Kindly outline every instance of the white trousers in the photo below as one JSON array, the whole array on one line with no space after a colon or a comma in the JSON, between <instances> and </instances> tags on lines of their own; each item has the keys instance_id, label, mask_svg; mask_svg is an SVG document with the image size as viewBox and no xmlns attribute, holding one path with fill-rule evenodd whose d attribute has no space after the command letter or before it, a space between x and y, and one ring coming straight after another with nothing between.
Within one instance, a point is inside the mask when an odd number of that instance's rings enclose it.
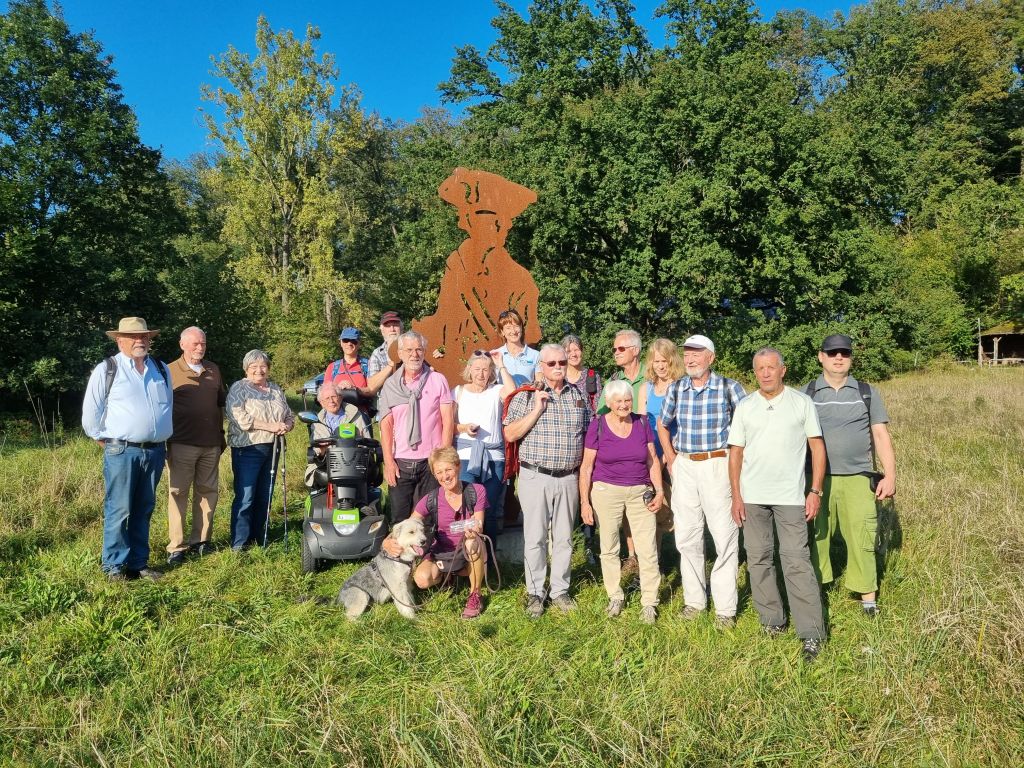
<instances>
[{"instance_id":1,"label":"white trousers","mask_svg":"<svg viewBox=\"0 0 1024 768\"><path fill-rule=\"evenodd\" d=\"M718 554L710 573L711 592L716 613L721 616L735 616L737 608L738 529L731 515L732 497L728 474L728 457L711 458L704 461L693 461L684 455L678 455L672 466L673 487L671 500L676 545L680 555L680 568L685 604L703 610L707 605L707 579L705 572L704 527L706 523Z\"/></svg>"}]
</instances>

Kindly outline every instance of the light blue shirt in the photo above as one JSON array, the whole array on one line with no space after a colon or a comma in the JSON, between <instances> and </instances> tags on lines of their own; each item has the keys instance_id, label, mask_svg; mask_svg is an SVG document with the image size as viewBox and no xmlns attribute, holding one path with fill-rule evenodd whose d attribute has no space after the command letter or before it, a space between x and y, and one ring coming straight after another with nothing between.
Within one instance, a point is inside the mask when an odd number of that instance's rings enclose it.
<instances>
[{"instance_id":1,"label":"light blue shirt","mask_svg":"<svg viewBox=\"0 0 1024 768\"><path fill-rule=\"evenodd\" d=\"M508 351L507 344L500 347L505 368L512 377L517 387L533 381L540 356L538 351L527 346L517 355L513 355Z\"/></svg>"},{"instance_id":2,"label":"light blue shirt","mask_svg":"<svg viewBox=\"0 0 1024 768\"><path fill-rule=\"evenodd\" d=\"M158 363L147 357L144 372L139 374L132 359L121 352L114 356L116 371L109 395L104 397L106 385L106 362L99 364L91 374L84 398L82 413L82 426L86 434L94 440L117 439L133 442L163 442L172 435L172 389L166 382L157 367Z\"/></svg>"}]
</instances>

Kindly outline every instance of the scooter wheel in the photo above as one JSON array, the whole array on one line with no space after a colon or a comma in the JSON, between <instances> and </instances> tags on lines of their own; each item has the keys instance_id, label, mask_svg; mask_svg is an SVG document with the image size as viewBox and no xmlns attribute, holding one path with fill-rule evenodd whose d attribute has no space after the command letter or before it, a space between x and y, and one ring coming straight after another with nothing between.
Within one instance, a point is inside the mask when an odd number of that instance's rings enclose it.
<instances>
[{"instance_id":1,"label":"scooter wheel","mask_svg":"<svg viewBox=\"0 0 1024 768\"><path fill-rule=\"evenodd\" d=\"M319 560L313 554L309 546L307 538L303 535L301 541L301 565L303 574L314 573L319 569Z\"/></svg>"}]
</instances>

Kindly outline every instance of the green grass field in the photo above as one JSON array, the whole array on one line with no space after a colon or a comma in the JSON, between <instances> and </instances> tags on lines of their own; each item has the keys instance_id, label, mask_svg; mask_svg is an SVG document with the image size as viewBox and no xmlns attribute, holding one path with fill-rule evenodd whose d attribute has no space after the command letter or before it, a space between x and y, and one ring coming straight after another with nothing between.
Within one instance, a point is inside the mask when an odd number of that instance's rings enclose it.
<instances>
[{"instance_id":1,"label":"green grass field","mask_svg":"<svg viewBox=\"0 0 1024 768\"><path fill-rule=\"evenodd\" d=\"M464 594L432 594L419 622L407 623L388 605L351 624L336 609L295 601L302 594L331 595L356 565L339 566L312 577L300 576L298 537L304 448L299 430L289 444L290 545L284 552L279 524L272 547L240 556L225 550L176 570L159 583L108 584L99 571L102 484L99 448L79 437L52 449L5 441L0 449L0 765L178 766L364 765L457 766L1021 766L1024 760L1024 370L955 369L901 378L883 386L897 450L900 488L885 531L884 617L871 622L840 589L829 594L831 638L817 663L804 666L792 632L774 641L761 634L741 570L741 614L735 631L716 634L709 616L688 624L675 616L682 603L677 574L669 580L656 626L641 625L636 595L621 618L607 621L599 577L578 563L574 575L580 609L572 615L549 613L534 623L524 617L521 574L511 571L476 622L459 620ZM153 563L162 562L166 541L165 490L161 488L153 525ZM216 526L218 543L226 542L230 494L225 483Z\"/></svg>"}]
</instances>

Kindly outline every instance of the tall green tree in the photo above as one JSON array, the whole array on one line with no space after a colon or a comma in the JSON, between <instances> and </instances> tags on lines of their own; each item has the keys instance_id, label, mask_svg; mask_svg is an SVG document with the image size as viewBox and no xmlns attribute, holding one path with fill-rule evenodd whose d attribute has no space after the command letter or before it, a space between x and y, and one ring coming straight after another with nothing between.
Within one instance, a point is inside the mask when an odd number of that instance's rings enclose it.
<instances>
[{"instance_id":1,"label":"tall green tree","mask_svg":"<svg viewBox=\"0 0 1024 768\"><path fill-rule=\"evenodd\" d=\"M275 343L288 339L287 349L294 349L293 340L304 336L323 340L306 351L313 358L330 353L322 348L341 315L349 321L363 319L364 309L358 299L359 276L337 271L337 261L349 247L362 215L352 195L338 179L342 166L365 144L365 121L355 89L337 85L338 71L331 55L318 56L315 47L321 33L309 26L302 41L289 31L274 32L262 15L257 22L255 57L232 48L215 61L213 72L227 82L222 86L204 88L204 98L215 103L223 111L223 122L207 114L208 133L221 144L220 182L225 202L223 239L231 247L238 275L250 286L262 288L284 318L276 326Z\"/></svg>"},{"instance_id":2,"label":"tall green tree","mask_svg":"<svg viewBox=\"0 0 1024 768\"><path fill-rule=\"evenodd\" d=\"M124 104L111 62L91 35L72 32L60 14L50 12L44 0L13 0L0 22L0 207L0 389L22 389L23 385L67 389L79 386L87 367L97 361L107 343L101 331L123 314L143 315L155 326L162 321L162 304L157 275L176 260L170 241L184 229L156 151L140 143L132 110Z\"/></svg>"}]
</instances>

